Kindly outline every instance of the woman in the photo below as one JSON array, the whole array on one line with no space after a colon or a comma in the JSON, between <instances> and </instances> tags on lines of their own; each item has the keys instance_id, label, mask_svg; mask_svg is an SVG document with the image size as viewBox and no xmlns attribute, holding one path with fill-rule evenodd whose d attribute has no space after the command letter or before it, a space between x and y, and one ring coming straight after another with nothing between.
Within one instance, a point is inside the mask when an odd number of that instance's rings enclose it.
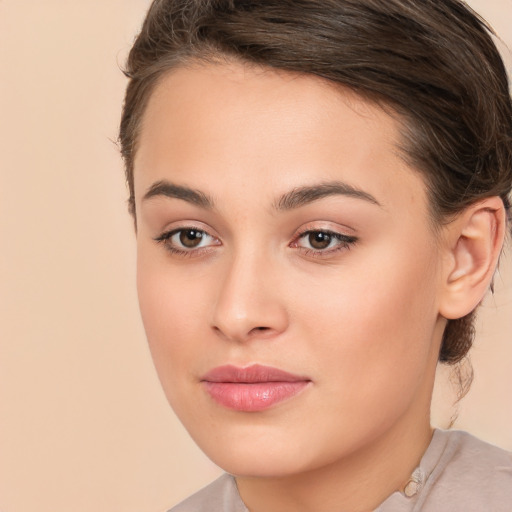
<instances>
[{"instance_id":1,"label":"woman","mask_svg":"<svg viewBox=\"0 0 512 512\"><path fill-rule=\"evenodd\" d=\"M156 367L168 400L195 441L227 474L177 507L172 511L443 511L509 511L512 506L512 462L510 454L461 432L432 431L428 417L437 362L455 365L465 357L472 343L474 312L491 283L507 231L512 180L512 108L505 69L484 23L459 0L385 0L271 1L155 0L128 59L128 84L120 135L138 241L138 291L143 320Z\"/></svg>"}]
</instances>

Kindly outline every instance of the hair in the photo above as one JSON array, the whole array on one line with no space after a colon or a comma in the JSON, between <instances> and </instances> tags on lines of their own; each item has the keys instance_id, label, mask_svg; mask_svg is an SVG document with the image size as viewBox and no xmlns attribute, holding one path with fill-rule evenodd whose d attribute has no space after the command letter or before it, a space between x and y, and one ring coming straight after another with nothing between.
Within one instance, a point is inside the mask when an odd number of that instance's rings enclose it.
<instances>
[{"instance_id":1,"label":"hair","mask_svg":"<svg viewBox=\"0 0 512 512\"><path fill-rule=\"evenodd\" d=\"M429 196L430 213L435 226L447 222L470 205L486 197L500 196L510 219L510 192L512 184L512 107L506 70L492 38L492 29L461 0L257 0L155 0L150 7L140 32L130 52L125 72L129 80L126 92L119 137L129 190L129 208L135 219L133 172L141 121L150 96L158 83L170 70L194 62L215 62L231 60L317 76L350 89L364 98L390 109L401 119L403 158L423 176ZM474 311L463 318L448 321L443 337L439 361L454 365L465 358L474 338Z\"/></svg>"}]
</instances>

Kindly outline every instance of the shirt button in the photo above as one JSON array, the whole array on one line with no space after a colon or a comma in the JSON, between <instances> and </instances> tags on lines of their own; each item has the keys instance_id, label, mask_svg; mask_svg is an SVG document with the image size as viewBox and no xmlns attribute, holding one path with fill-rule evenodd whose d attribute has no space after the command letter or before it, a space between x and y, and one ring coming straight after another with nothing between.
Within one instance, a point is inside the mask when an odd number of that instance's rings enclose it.
<instances>
[{"instance_id":1,"label":"shirt button","mask_svg":"<svg viewBox=\"0 0 512 512\"><path fill-rule=\"evenodd\" d=\"M419 466L413 473L408 481L405 485L402 492L405 497L411 498L417 495L422 489L425 478L425 476L423 471Z\"/></svg>"},{"instance_id":2,"label":"shirt button","mask_svg":"<svg viewBox=\"0 0 512 512\"><path fill-rule=\"evenodd\" d=\"M420 488L420 483L414 480L411 480L405 485L404 490L404 494L407 498L411 498L413 497L419 492Z\"/></svg>"}]
</instances>

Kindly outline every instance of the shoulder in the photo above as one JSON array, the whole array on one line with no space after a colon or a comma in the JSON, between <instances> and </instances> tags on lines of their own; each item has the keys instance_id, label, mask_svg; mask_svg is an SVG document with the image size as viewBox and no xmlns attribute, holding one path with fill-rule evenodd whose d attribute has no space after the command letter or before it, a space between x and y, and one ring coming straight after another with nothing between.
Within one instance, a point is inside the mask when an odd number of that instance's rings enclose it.
<instances>
[{"instance_id":1,"label":"shoulder","mask_svg":"<svg viewBox=\"0 0 512 512\"><path fill-rule=\"evenodd\" d=\"M436 510L443 510L471 512L485 510L491 510L495 512L509 512L512 508L512 454L491 444L484 442L465 432L459 431L438 431L438 437L444 448L436 468L429 477L431 489L426 503L437 505Z\"/></svg>"},{"instance_id":2,"label":"shoulder","mask_svg":"<svg viewBox=\"0 0 512 512\"><path fill-rule=\"evenodd\" d=\"M450 458L450 464L446 467L446 471L455 471L464 470L464 472L488 480L491 476L499 480L503 479L508 482L511 482L512 476L512 453L490 444L479 439L466 432L460 431L442 431L441 434L445 436L447 441L446 450L447 454Z\"/></svg>"},{"instance_id":3,"label":"shoulder","mask_svg":"<svg viewBox=\"0 0 512 512\"><path fill-rule=\"evenodd\" d=\"M235 480L231 475L224 474L212 483L200 490L171 509L167 512L210 512L214 510L217 512L248 512L241 499L238 493Z\"/></svg>"}]
</instances>

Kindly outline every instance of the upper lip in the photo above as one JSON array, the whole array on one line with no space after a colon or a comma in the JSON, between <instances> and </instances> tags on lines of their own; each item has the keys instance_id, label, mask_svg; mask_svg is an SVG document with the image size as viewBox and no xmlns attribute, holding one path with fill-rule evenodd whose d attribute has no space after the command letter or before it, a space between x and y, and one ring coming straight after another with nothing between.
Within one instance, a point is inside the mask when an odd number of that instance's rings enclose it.
<instances>
[{"instance_id":1,"label":"upper lip","mask_svg":"<svg viewBox=\"0 0 512 512\"><path fill-rule=\"evenodd\" d=\"M293 374L277 368L258 364L254 364L247 367L237 367L233 365L225 365L214 368L206 373L201 379L201 381L223 383L249 383L272 382L290 382L309 381L310 379L306 377Z\"/></svg>"}]
</instances>

